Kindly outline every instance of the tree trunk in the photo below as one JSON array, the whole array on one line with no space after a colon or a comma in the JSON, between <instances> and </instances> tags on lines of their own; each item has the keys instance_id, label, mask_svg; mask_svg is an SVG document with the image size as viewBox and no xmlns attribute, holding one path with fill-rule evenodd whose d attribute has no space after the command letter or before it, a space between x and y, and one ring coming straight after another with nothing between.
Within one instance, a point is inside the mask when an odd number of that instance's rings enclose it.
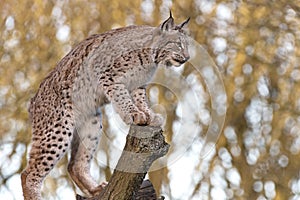
<instances>
[{"instance_id":1,"label":"tree trunk","mask_svg":"<svg viewBox=\"0 0 300 200\"><path fill-rule=\"evenodd\" d=\"M140 126L132 125L126 138L126 143L120 158L112 176L108 184L100 194L94 197L88 198L81 197L77 194L77 200L81 199L96 200L138 200L136 199L151 200L157 199L155 192L151 183L144 183L145 186L141 188L144 178L152 163L157 159L163 156L168 152L169 146L165 141L161 127ZM148 192L152 190L152 193Z\"/></svg>"}]
</instances>

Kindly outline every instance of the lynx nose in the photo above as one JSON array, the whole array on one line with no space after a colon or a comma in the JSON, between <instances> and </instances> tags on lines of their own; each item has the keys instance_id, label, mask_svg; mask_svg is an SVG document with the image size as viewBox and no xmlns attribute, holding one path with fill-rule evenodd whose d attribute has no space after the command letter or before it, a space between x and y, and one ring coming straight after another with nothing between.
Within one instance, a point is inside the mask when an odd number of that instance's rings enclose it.
<instances>
[{"instance_id":1,"label":"lynx nose","mask_svg":"<svg viewBox=\"0 0 300 200\"><path fill-rule=\"evenodd\" d=\"M188 50L185 50L183 53L184 59L185 57L185 62L189 60L190 58L190 56Z\"/></svg>"},{"instance_id":2,"label":"lynx nose","mask_svg":"<svg viewBox=\"0 0 300 200\"><path fill-rule=\"evenodd\" d=\"M185 55L184 56L184 62L187 62L190 58L189 54Z\"/></svg>"},{"instance_id":3,"label":"lynx nose","mask_svg":"<svg viewBox=\"0 0 300 200\"><path fill-rule=\"evenodd\" d=\"M189 55L185 55L185 62L189 60L190 58L190 56Z\"/></svg>"}]
</instances>

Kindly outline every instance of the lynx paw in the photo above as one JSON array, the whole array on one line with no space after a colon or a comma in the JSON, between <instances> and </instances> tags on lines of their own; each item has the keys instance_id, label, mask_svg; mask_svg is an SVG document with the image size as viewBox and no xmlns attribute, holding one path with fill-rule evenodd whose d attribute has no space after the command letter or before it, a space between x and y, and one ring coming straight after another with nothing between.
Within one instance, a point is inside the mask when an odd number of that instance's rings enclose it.
<instances>
[{"instance_id":1,"label":"lynx paw","mask_svg":"<svg viewBox=\"0 0 300 200\"><path fill-rule=\"evenodd\" d=\"M91 191L91 194L94 196L100 194L100 193L104 188L105 187L109 184L106 182L104 182L102 183L95 188L95 189Z\"/></svg>"},{"instance_id":2,"label":"lynx paw","mask_svg":"<svg viewBox=\"0 0 300 200\"><path fill-rule=\"evenodd\" d=\"M124 119L125 123L130 124L141 125L145 125L149 124L147 118L146 114L142 113L144 112L139 111L135 111L131 113L126 117L125 121Z\"/></svg>"}]
</instances>

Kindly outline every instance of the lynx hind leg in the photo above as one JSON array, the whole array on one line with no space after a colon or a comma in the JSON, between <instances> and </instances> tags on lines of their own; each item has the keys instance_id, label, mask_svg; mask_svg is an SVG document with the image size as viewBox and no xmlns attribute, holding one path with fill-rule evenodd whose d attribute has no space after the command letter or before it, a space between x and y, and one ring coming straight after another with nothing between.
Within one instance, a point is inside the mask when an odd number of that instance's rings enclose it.
<instances>
[{"instance_id":1,"label":"lynx hind leg","mask_svg":"<svg viewBox=\"0 0 300 200\"><path fill-rule=\"evenodd\" d=\"M54 121L58 118L52 118L47 116L41 119L33 119L33 131L32 146L29 155L29 160L27 165L24 171L22 172L21 177L22 186L24 198L26 200L38 200L42 199L41 194L41 187L44 179L55 165L63 156L70 145L72 139L73 133L73 123L71 118L64 117L66 118L58 117L62 120ZM69 114L64 116L70 116Z\"/></svg>"},{"instance_id":2,"label":"lynx hind leg","mask_svg":"<svg viewBox=\"0 0 300 200\"><path fill-rule=\"evenodd\" d=\"M162 126L163 122L163 117L159 114L153 112L149 107L148 103L148 99L146 95L146 91L145 88L140 88L133 90L131 93L131 95L136 106L143 112L147 115L148 119L148 124L152 126Z\"/></svg>"},{"instance_id":3,"label":"lynx hind leg","mask_svg":"<svg viewBox=\"0 0 300 200\"><path fill-rule=\"evenodd\" d=\"M90 166L95 152L97 148L101 132L101 127L102 129L101 123L102 119L101 118L101 114L97 114L96 116L93 116L89 119L80 127L76 129L72 143L71 152L71 158L69 162L68 169L71 177L76 184L82 191L88 195L94 195L100 192L104 188L105 184L98 185L91 175L90 172Z\"/></svg>"}]
</instances>

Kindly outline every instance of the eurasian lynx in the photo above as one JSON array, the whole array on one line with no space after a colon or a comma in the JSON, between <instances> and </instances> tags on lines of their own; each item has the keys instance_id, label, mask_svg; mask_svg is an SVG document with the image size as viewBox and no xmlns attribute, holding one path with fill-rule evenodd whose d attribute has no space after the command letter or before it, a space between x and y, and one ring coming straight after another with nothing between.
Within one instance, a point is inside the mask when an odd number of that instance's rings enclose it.
<instances>
[{"instance_id":1,"label":"eurasian lynx","mask_svg":"<svg viewBox=\"0 0 300 200\"><path fill-rule=\"evenodd\" d=\"M189 58L187 37L182 28L188 23L189 19L179 25L174 25L174 20L171 16L158 27L142 26L130 26L112 30L102 34L94 35L81 42L57 64L56 68L42 82L36 95L32 98L29 110L31 116L33 135L29 161L26 168L21 175L23 192L26 200L41 199L41 188L43 180L71 145L71 159L68 166L68 170L73 180L84 193L91 195L99 193L105 184L98 185L90 175L90 162L97 147L100 135L101 115L98 108L106 103L111 102L115 110L121 117L125 123L130 124L159 126L163 123L160 115L153 113L148 106L145 88L152 77L159 64L170 66L179 66L186 62Z\"/></svg>"}]
</instances>

